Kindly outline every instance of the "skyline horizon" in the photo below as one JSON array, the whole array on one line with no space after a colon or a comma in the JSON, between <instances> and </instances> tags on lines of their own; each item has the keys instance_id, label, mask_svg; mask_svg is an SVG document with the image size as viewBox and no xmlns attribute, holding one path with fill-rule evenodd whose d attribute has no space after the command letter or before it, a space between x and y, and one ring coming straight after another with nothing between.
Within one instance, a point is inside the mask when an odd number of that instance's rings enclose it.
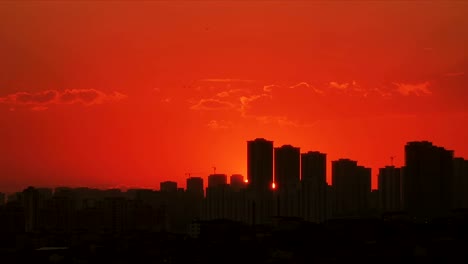
<instances>
[{"instance_id":1,"label":"skyline horizon","mask_svg":"<svg viewBox=\"0 0 468 264\"><path fill-rule=\"evenodd\" d=\"M248 184L247 173L224 173L221 171L217 171L217 166L215 171L203 173L185 173L186 178L182 181L176 181L169 178L163 179L157 184L152 186L134 185L127 185L123 184L117 185L107 185L105 184L92 186L82 185L63 185L59 184L55 185L31 185L25 184L24 187L20 188L15 191L11 190L7 191L0 189L0 193L4 193L8 195L20 192L28 187L41 188L48 188L52 189L64 187L65 188L86 188L104 190L118 189L124 192L130 189L148 189L158 191L162 182L168 181L177 183L177 188L183 188L185 191L186 185L186 180L192 177L202 178L203 180L204 188L207 188L208 180L209 175L218 174L226 175L228 180L228 184L230 184L230 176L237 175L241 175L246 183ZM326 155L326 181L329 186L332 186L331 178L332 174L332 162L340 160L347 160L356 161L358 166L362 166L371 169L371 190L379 190L377 185L378 181L379 169L389 167L401 168L404 167L404 160L401 165L389 164L377 167L373 167L367 166L358 160L348 157L341 157L333 159L329 159L329 154L318 150L309 150L303 151L301 147L289 144L280 144L276 145L274 144L275 140L271 140L263 137L257 137L250 140L246 140L245 143L259 139L273 142L273 149L289 146L300 148L300 155L316 152ZM457 150L440 145L428 140L420 139L422 140L411 140L406 142L403 147L413 142L427 142L437 147L441 147L448 151L452 151L454 154L454 159L459 158L468 159L463 156L457 154ZM396 156L390 156L391 164ZM275 178L275 174L273 170L273 178L272 184L276 183L273 179ZM300 179L302 179L302 174L300 174ZM273 168L275 164L273 160ZM215 169L212 165L211 169Z\"/></svg>"},{"instance_id":2,"label":"skyline horizon","mask_svg":"<svg viewBox=\"0 0 468 264\"><path fill-rule=\"evenodd\" d=\"M394 162L398 167L404 163L404 143L415 140L427 140L456 151L457 156L468 157L468 88L468 2L460 1L418 3L406 1L339 2L301 1L123 1L119 2L93 1L64 2L60 1L0 1L0 147L0 187L12 192L28 185L45 186L158 186L159 182L170 179L184 185L186 173L209 175L214 165L223 173L248 175L244 140L260 136L274 140L276 145L288 144L326 153L328 161L343 158L352 159L372 169L373 188L376 188L376 169Z\"/></svg>"}]
</instances>

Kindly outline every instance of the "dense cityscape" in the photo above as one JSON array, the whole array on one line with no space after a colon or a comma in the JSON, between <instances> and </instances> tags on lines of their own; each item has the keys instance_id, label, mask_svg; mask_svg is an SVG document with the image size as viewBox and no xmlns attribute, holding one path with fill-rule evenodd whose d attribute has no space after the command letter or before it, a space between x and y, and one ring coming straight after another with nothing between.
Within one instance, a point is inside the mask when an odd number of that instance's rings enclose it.
<instances>
[{"instance_id":1,"label":"dense cityscape","mask_svg":"<svg viewBox=\"0 0 468 264\"><path fill-rule=\"evenodd\" d=\"M378 169L378 190L371 190L371 169L361 165L357 161L343 158L331 162L332 184L326 182L327 154L315 151L301 153L301 148L288 145L274 147L273 141L258 138L247 142L247 178L240 175L228 175L216 173L209 175L206 190L203 178L190 174L186 181L186 189L178 187L177 182L169 181L161 182L159 190L145 189L132 189L126 190L59 187L55 189L32 187L10 195L0 194L0 255L10 263L28 260L68 263L131 263L150 259L155 263L205 262L227 254L231 256L225 261L230 263L252 258L261 263L301 263L313 260L319 263L331 263L351 258L361 260L384 255L388 261L410 257L425 260L437 257L445 261L455 258L467 258L466 252L459 249L467 248L468 184L468 160L454 156L454 152L426 141L408 142L405 147L405 164L401 168L391 165Z\"/></svg>"}]
</instances>

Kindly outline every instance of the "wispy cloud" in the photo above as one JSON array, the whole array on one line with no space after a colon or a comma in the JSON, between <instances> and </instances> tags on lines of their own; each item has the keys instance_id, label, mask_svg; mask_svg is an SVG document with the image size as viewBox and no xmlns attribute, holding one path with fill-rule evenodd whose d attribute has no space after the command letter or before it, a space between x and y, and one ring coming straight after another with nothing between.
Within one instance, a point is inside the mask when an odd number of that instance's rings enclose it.
<instances>
[{"instance_id":1,"label":"wispy cloud","mask_svg":"<svg viewBox=\"0 0 468 264\"><path fill-rule=\"evenodd\" d=\"M341 84L337 82L333 81L329 82L329 87L332 88L340 90L345 90L349 87L349 83L341 83Z\"/></svg>"},{"instance_id":2,"label":"wispy cloud","mask_svg":"<svg viewBox=\"0 0 468 264\"><path fill-rule=\"evenodd\" d=\"M244 116L251 103L257 100L264 98L270 98L271 100L271 96L270 94L262 93L263 94L259 94L248 96L241 96L240 99L241 106L240 107L241 114Z\"/></svg>"},{"instance_id":3,"label":"wispy cloud","mask_svg":"<svg viewBox=\"0 0 468 264\"><path fill-rule=\"evenodd\" d=\"M306 82L301 82L296 84L288 87L291 89L308 89L318 94L324 94L324 91L315 87L310 84Z\"/></svg>"},{"instance_id":4,"label":"wispy cloud","mask_svg":"<svg viewBox=\"0 0 468 264\"><path fill-rule=\"evenodd\" d=\"M220 98L227 97L228 97L234 94L239 93L243 91L243 89L228 89L230 90L223 91L216 94L217 97L222 97Z\"/></svg>"},{"instance_id":5,"label":"wispy cloud","mask_svg":"<svg viewBox=\"0 0 468 264\"><path fill-rule=\"evenodd\" d=\"M380 84L375 87L352 80L342 81L331 80L320 85L304 81L286 84L244 84L234 88L227 86L222 87L207 94L199 95L190 103L191 109L202 110L222 110L230 111L229 115L244 118L239 120L252 121L262 124L296 127L314 126L318 120L333 119L342 119L374 116L384 114L387 106L401 105L400 112L406 111L405 100L398 100L409 95L431 95L430 82L414 83L392 83ZM207 126L213 129L220 129L226 126L219 118L218 112L214 111L205 114L211 119ZM360 103L360 107L353 107L356 103ZM406 113L413 113L410 108Z\"/></svg>"},{"instance_id":6,"label":"wispy cloud","mask_svg":"<svg viewBox=\"0 0 468 264\"><path fill-rule=\"evenodd\" d=\"M196 110L216 110L229 109L234 107L235 106L231 103L226 101L222 101L217 99L202 99L198 101L198 103L192 106L191 109Z\"/></svg>"},{"instance_id":7,"label":"wispy cloud","mask_svg":"<svg viewBox=\"0 0 468 264\"><path fill-rule=\"evenodd\" d=\"M0 97L0 103L19 106L22 105L30 106L33 111L42 111L47 109L49 105L60 104L77 104L90 105L99 104L112 101L119 101L126 98L127 96L118 92L107 93L94 89L68 89L64 90L47 90L33 93L29 92L19 92Z\"/></svg>"},{"instance_id":8,"label":"wispy cloud","mask_svg":"<svg viewBox=\"0 0 468 264\"><path fill-rule=\"evenodd\" d=\"M297 120L293 120L286 116L282 116L278 115L279 116L273 115L262 115L260 116L245 116L248 118L253 118L257 120L259 122L267 125L272 124L282 126L286 126L298 128L299 127L303 128L306 127L311 127L315 124L311 123L304 123Z\"/></svg>"},{"instance_id":9,"label":"wispy cloud","mask_svg":"<svg viewBox=\"0 0 468 264\"><path fill-rule=\"evenodd\" d=\"M266 92L272 92L273 89L276 89L280 87L281 86L273 84L271 85L267 85L263 86L263 91Z\"/></svg>"},{"instance_id":10,"label":"wispy cloud","mask_svg":"<svg viewBox=\"0 0 468 264\"><path fill-rule=\"evenodd\" d=\"M303 88L309 88L312 86L306 82L300 82L300 83L293 85L289 87L290 89Z\"/></svg>"},{"instance_id":11,"label":"wispy cloud","mask_svg":"<svg viewBox=\"0 0 468 264\"><path fill-rule=\"evenodd\" d=\"M202 79L198 81L201 82L208 82L225 83L231 83L238 82L251 83L256 81L254 80L238 79L220 78L211 78L209 79Z\"/></svg>"},{"instance_id":12,"label":"wispy cloud","mask_svg":"<svg viewBox=\"0 0 468 264\"><path fill-rule=\"evenodd\" d=\"M450 72L443 75L449 77L454 77L466 75L465 74L464 72Z\"/></svg>"},{"instance_id":13,"label":"wispy cloud","mask_svg":"<svg viewBox=\"0 0 468 264\"><path fill-rule=\"evenodd\" d=\"M207 125L210 129L217 130L224 130L229 128L231 124L229 124L231 123L224 120L210 120L210 121Z\"/></svg>"},{"instance_id":14,"label":"wispy cloud","mask_svg":"<svg viewBox=\"0 0 468 264\"><path fill-rule=\"evenodd\" d=\"M48 109L48 107L46 106L35 106L30 109L33 111L44 111Z\"/></svg>"},{"instance_id":15,"label":"wispy cloud","mask_svg":"<svg viewBox=\"0 0 468 264\"><path fill-rule=\"evenodd\" d=\"M427 82L413 84L405 83L392 83L397 87L397 91L401 94L405 96L414 95L418 96L422 96L431 95L432 93L429 89L430 83L426 81Z\"/></svg>"}]
</instances>

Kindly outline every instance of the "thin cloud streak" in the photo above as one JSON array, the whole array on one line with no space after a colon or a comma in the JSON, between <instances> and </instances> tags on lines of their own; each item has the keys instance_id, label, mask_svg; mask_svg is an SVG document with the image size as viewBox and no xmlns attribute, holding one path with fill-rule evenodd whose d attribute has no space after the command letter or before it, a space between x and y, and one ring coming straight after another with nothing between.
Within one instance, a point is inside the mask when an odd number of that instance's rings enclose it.
<instances>
[{"instance_id":1,"label":"thin cloud streak","mask_svg":"<svg viewBox=\"0 0 468 264\"><path fill-rule=\"evenodd\" d=\"M419 96L423 96L430 95L433 93L429 89L430 84L427 80L426 82L413 84L405 83L392 83L397 87L397 91L401 94L405 96L414 95Z\"/></svg>"},{"instance_id":2,"label":"thin cloud streak","mask_svg":"<svg viewBox=\"0 0 468 264\"><path fill-rule=\"evenodd\" d=\"M201 99L198 103L192 106L191 105L191 109L196 110L220 110L233 108L234 106L232 103L215 99Z\"/></svg>"},{"instance_id":3,"label":"thin cloud streak","mask_svg":"<svg viewBox=\"0 0 468 264\"><path fill-rule=\"evenodd\" d=\"M107 102L116 102L124 99L128 96L118 92L107 93L94 89L67 89L62 91L58 90L47 90L33 93L29 92L19 92L0 97L0 103L4 104L8 104L12 106L31 106L31 110L36 111L40 111L47 110L50 105L80 104L89 105L101 104Z\"/></svg>"},{"instance_id":4,"label":"thin cloud streak","mask_svg":"<svg viewBox=\"0 0 468 264\"><path fill-rule=\"evenodd\" d=\"M201 82L207 82L224 83L232 83L236 82L247 83L251 83L256 81L254 80L237 79L233 79L225 78L226 79L220 78L213 78L211 79L202 79L198 81Z\"/></svg>"}]
</instances>

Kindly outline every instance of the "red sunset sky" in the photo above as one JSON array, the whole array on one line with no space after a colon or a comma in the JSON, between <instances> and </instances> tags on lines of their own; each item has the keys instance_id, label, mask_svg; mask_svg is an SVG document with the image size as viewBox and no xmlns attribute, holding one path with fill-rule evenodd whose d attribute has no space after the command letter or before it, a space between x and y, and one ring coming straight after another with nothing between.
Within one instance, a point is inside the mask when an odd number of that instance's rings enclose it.
<instances>
[{"instance_id":1,"label":"red sunset sky","mask_svg":"<svg viewBox=\"0 0 468 264\"><path fill-rule=\"evenodd\" d=\"M404 163L404 143L414 140L428 140L455 151L455 155L468 158L468 2L464 1L342 1L321 2L317 1L185 1L110 2L64 1L1 1L0 6L0 191L14 191L29 186L84 186L99 187L128 186L158 188L161 180L175 180L185 187L186 171L206 178L214 165L220 173L246 175L246 141L259 137L273 140L276 146L291 144L304 151L315 150L327 153L328 161L348 157L372 168L375 177L379 167L389 165L391 156L395 156L395 166Z\"/></svg>"}]
</instances>

